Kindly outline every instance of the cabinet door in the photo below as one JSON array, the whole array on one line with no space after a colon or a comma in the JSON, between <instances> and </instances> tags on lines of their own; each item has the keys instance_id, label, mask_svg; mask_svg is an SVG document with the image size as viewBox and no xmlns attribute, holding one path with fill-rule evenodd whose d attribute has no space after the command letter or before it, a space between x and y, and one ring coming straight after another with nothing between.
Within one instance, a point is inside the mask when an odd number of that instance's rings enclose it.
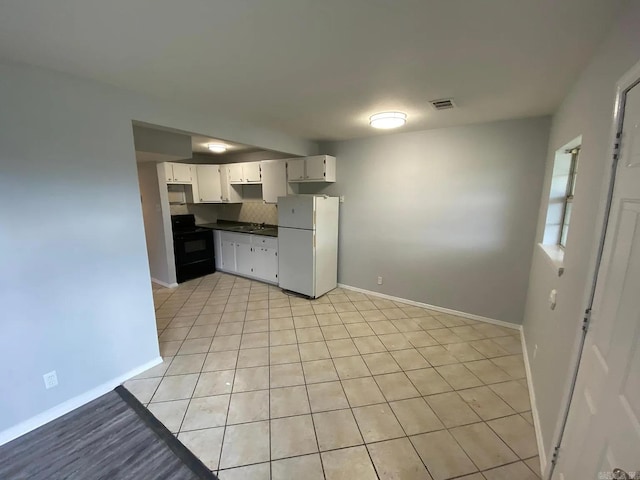
<instances>
[{"instance_id":1,"label":"cabinet door","mask_svg":"<svg viewBox=\"0 0 640 480\"><path fill-rule=\"evenodd\" d=\"M228 164L229 174L229 179L230 183L243 183L243 173L242 164Z\"/></svg>"},{"instance_id":2,"label":"cabinet door","mask_svg":"<svg viewBox=\"0 0 640 480\"><path fill-rule=\"evenodd\" d=\"M260 162L251 162L242 164L243 178L245 182L252 183L261 183L261 175Z\"/></svg>"},{"instance_id":3,"label":"cabinet door","mask_svg":"<svg viewBox=\"0 0 640 480\"><path fill-rule=\"evenodd\" d=\"M266 279L267 272L267 268L265 251L265 247L253 246L253 270L254 268L253 275L256 277L262 279Z\"/></svg>"},{"instance_id":4,"label":"cabinet door","mask_svg":"<svg viewBox=\"0 0 640 480\"><path fill-rule=\"evenodd\" d=\"M230 180L230 171L229 166L222 165L220 166L221 186L221 194L223 202L232 203L242 203L242 196L239 190L243 187L235 187L231 185Z\"/></svg>"},{"instance_id":5,"label":"cabinet door","mask_svg":"<svg viewBox=\"0 0 640 480\"><path fill-rule=\"evenodd\" d=\"M278 197L287 195L286 161L272 160L261 162L262 176L262 191L263 201L266 203L277 203Z\"/></svg>"},{"instance_id":6,"label":"cabinet door","mask_svg":"<svg viewBox=\"0 0 640 480\"><path fill-rule=\"evenodd\" d=\"M221 263L222 267L225 271L232 272L237 272L236 257L236 244L230 241L222 240L221 243L221 253L222 259Z\"/></svg>"},{"instance_id":7,"label":"cabinet door","mask_svg":"<svg viewBox=\"0 0 640 480\"><path fill-rule=\"evenodd\" d=\"M308 157L305 160L306 165L306 169L305 180L311 180L324 181L325 177L325 158L324 155Z\"/></svg>"},{"instance_id":8,"label":"cabinet door","mask_svg":"<svg viewBox=\"0 0 640 480\"><path fill-rule=\"evenodd\" d=\"M267 281L277 283L278 281L278 254L277 249L273 248L264 248L263 257L263 275L260 277Z\"/></svg>"},{"instance_id":9,"label":"cabinet door","mask_svg":"<svg viewBox=\"0 0 640 480\"><path fill-rule=\"evenodd\" d=\"M277 274L278 270L278 266L277 249L257 246L253 246L253 263L254 265L253 276L269 282L276 283L278 282Z\"/></svg>"},{"instance_id":10,"label":"cabinet door","mask_svg":"<svg viewBox=\"0 0 640 480\"><path fill-rule=\"evenodd\" d=\"M219 167L216 165L197 165L197 178L199 194L199 198L201 202L221 202L222 198L221 183Z\"/></svg>"},{"instance_id":11,"label":"cabinet door","mask_svg":"<svg viewBox=\"0 0 640 480\"><path fill-rule=\"evenodd\" d=\"M182 183L191 183L192 181L191 165L186 164L174 163L173 168L174 181Z\"/></svg>"},{"instance_id":12,"label":"cabinet door","mask_svg":"<svg viewBox=\"0 0 640 480\"><path fill-rule=\"evenodd\" d=\"M305 159L304 158L300 159L293 159L287 161L287 176L289 182L300 181L305 179Z\"/></svg>"},{"instance_id":13,"label":"cabinet door","mask_svg":"<svg viewBox=\"0 0 640 480\"><path fill-rule=\"evenodd\" d=\"M245 244L241 243L236 243L236 255L237 273L244 275L253 275L253 248L249 243Z\"/></svg>"},{"instance_id":14,"label":"cabinet door","mask_svg":"<svg viewBox=\"0 0 640 480\"><path fill-rule=\"evenodd\" d=\"M165 181L168 183L172 183L174 182L173 171L173 164L168 162L164 162L163 164Z\"/></svg>"}]
</instances>

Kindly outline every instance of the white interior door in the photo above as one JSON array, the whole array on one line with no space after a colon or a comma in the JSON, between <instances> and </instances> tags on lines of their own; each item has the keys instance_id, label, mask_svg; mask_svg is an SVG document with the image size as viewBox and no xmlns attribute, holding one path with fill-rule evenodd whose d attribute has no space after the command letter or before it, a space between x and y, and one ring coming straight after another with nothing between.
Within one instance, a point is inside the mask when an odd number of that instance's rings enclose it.
<instances>
[{"instance_id":1,"label":"white interior door","mask_svg":"<svg viewBox=\"0 0 640 480\"><path fill-rule=\"evenodd\" d=\"M564 437L561 446L553 479L585 479L614 478L612 471L619 467L631 477L640 470L640 86L635 86L627 94L621 141L621 149L602 258L593 303L591 324L586 337L578 377Z\"/></svg>"}]
</instances>

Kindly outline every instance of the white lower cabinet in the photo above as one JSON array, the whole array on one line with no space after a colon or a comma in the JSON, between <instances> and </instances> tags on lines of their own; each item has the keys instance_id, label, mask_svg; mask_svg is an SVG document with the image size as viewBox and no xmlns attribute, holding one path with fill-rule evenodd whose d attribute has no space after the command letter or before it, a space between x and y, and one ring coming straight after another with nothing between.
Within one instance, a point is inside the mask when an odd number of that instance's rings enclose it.
<instances>
[{"instance_id":1,"label":"white lower cabinet","mask_svg":"<svg viewBox=\"0 0 640 480\"><path fill-rule=\"evenodd\" d=\"M246 276L253 276L253 269L254 271L253 262L252 247L249 241L248 243L236 243L236 264L237 268L236 270L238 274ZM250 240L249 238L246 240Z\"/></svg>"},{"instance_id":2,"label":"white lower cabinet","mask_svg":"<svg viewBox=\"0 0 640 480\"><path fill-rule=\"evenodd\" d=\"M276 284L278 283L278 259L277 238L264 236L221 231L214 231L214 243L218 250L216 265L219 270L244 276Z\"/></svg>"},{"instance_id":3,"label":"white lower cabinet","mask_svg":"<svg viewBox=\"0 0 640 480\"><path fill-rule=\"evenodd\" d=\"M254 246L254 275L267 281L277 283L278 281L278 265L277 248L267 248L256 246Z\"/></svg>"},{"instance_id":4,"label":"white lower cabinet","mask_svg":"<svg viewBox=\"0 0 640 480\"><path fill-rule=\"evenodd\" d=\"M236 250L235 243L231 241L223 240L221 242L221 260L220 269L231 272L237 272L236 255Z\"/></svg>"}]
</instances>

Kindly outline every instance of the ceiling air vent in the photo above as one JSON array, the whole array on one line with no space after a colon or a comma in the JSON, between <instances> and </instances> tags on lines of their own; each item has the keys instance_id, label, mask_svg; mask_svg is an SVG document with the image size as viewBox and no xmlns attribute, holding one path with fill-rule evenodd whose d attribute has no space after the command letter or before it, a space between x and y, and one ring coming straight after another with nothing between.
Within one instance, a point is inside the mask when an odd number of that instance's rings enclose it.
<instances>
[{"instance_id":1,"label":"ceiling air vent","mask_svg":"<svg viewBox=\"0 0 640 480\"><path fill-rule=\"evenodd\" d=\"M435 100L429 101L436 110L445 110L454 108L454 106L453 99L440 99L439 100Z\"/></svg>"}]
</instances>

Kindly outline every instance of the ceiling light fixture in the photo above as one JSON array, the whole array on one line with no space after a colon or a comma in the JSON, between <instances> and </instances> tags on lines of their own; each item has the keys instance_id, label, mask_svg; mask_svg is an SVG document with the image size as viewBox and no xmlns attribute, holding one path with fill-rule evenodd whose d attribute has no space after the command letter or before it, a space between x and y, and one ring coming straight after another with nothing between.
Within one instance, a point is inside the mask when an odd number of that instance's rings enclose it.
<instances>
[{"instance_id":1,"label":"ceiling light fixture","mask_svg":"<svg viewBox=\"0 0 640 480\"><path fill-rule=\"evenodd\" d=\"M215 153L223 153L227 150L228 146L224 144L218 143L212 143L207 145L209 150Z\"/></svg>"},{"instance_id":2,"label":"ceiling light fixture","mask_svg":"<svg viewBox=\"0 0 640 480\"><path fill-rule=\"evenodd\" d=\"M370 125L374 128L381 129L390 129L397 128L402 126L406 123L407 115L401 112L382 112L371 116L369 120Z\"/></svg>"}]
</instances>

